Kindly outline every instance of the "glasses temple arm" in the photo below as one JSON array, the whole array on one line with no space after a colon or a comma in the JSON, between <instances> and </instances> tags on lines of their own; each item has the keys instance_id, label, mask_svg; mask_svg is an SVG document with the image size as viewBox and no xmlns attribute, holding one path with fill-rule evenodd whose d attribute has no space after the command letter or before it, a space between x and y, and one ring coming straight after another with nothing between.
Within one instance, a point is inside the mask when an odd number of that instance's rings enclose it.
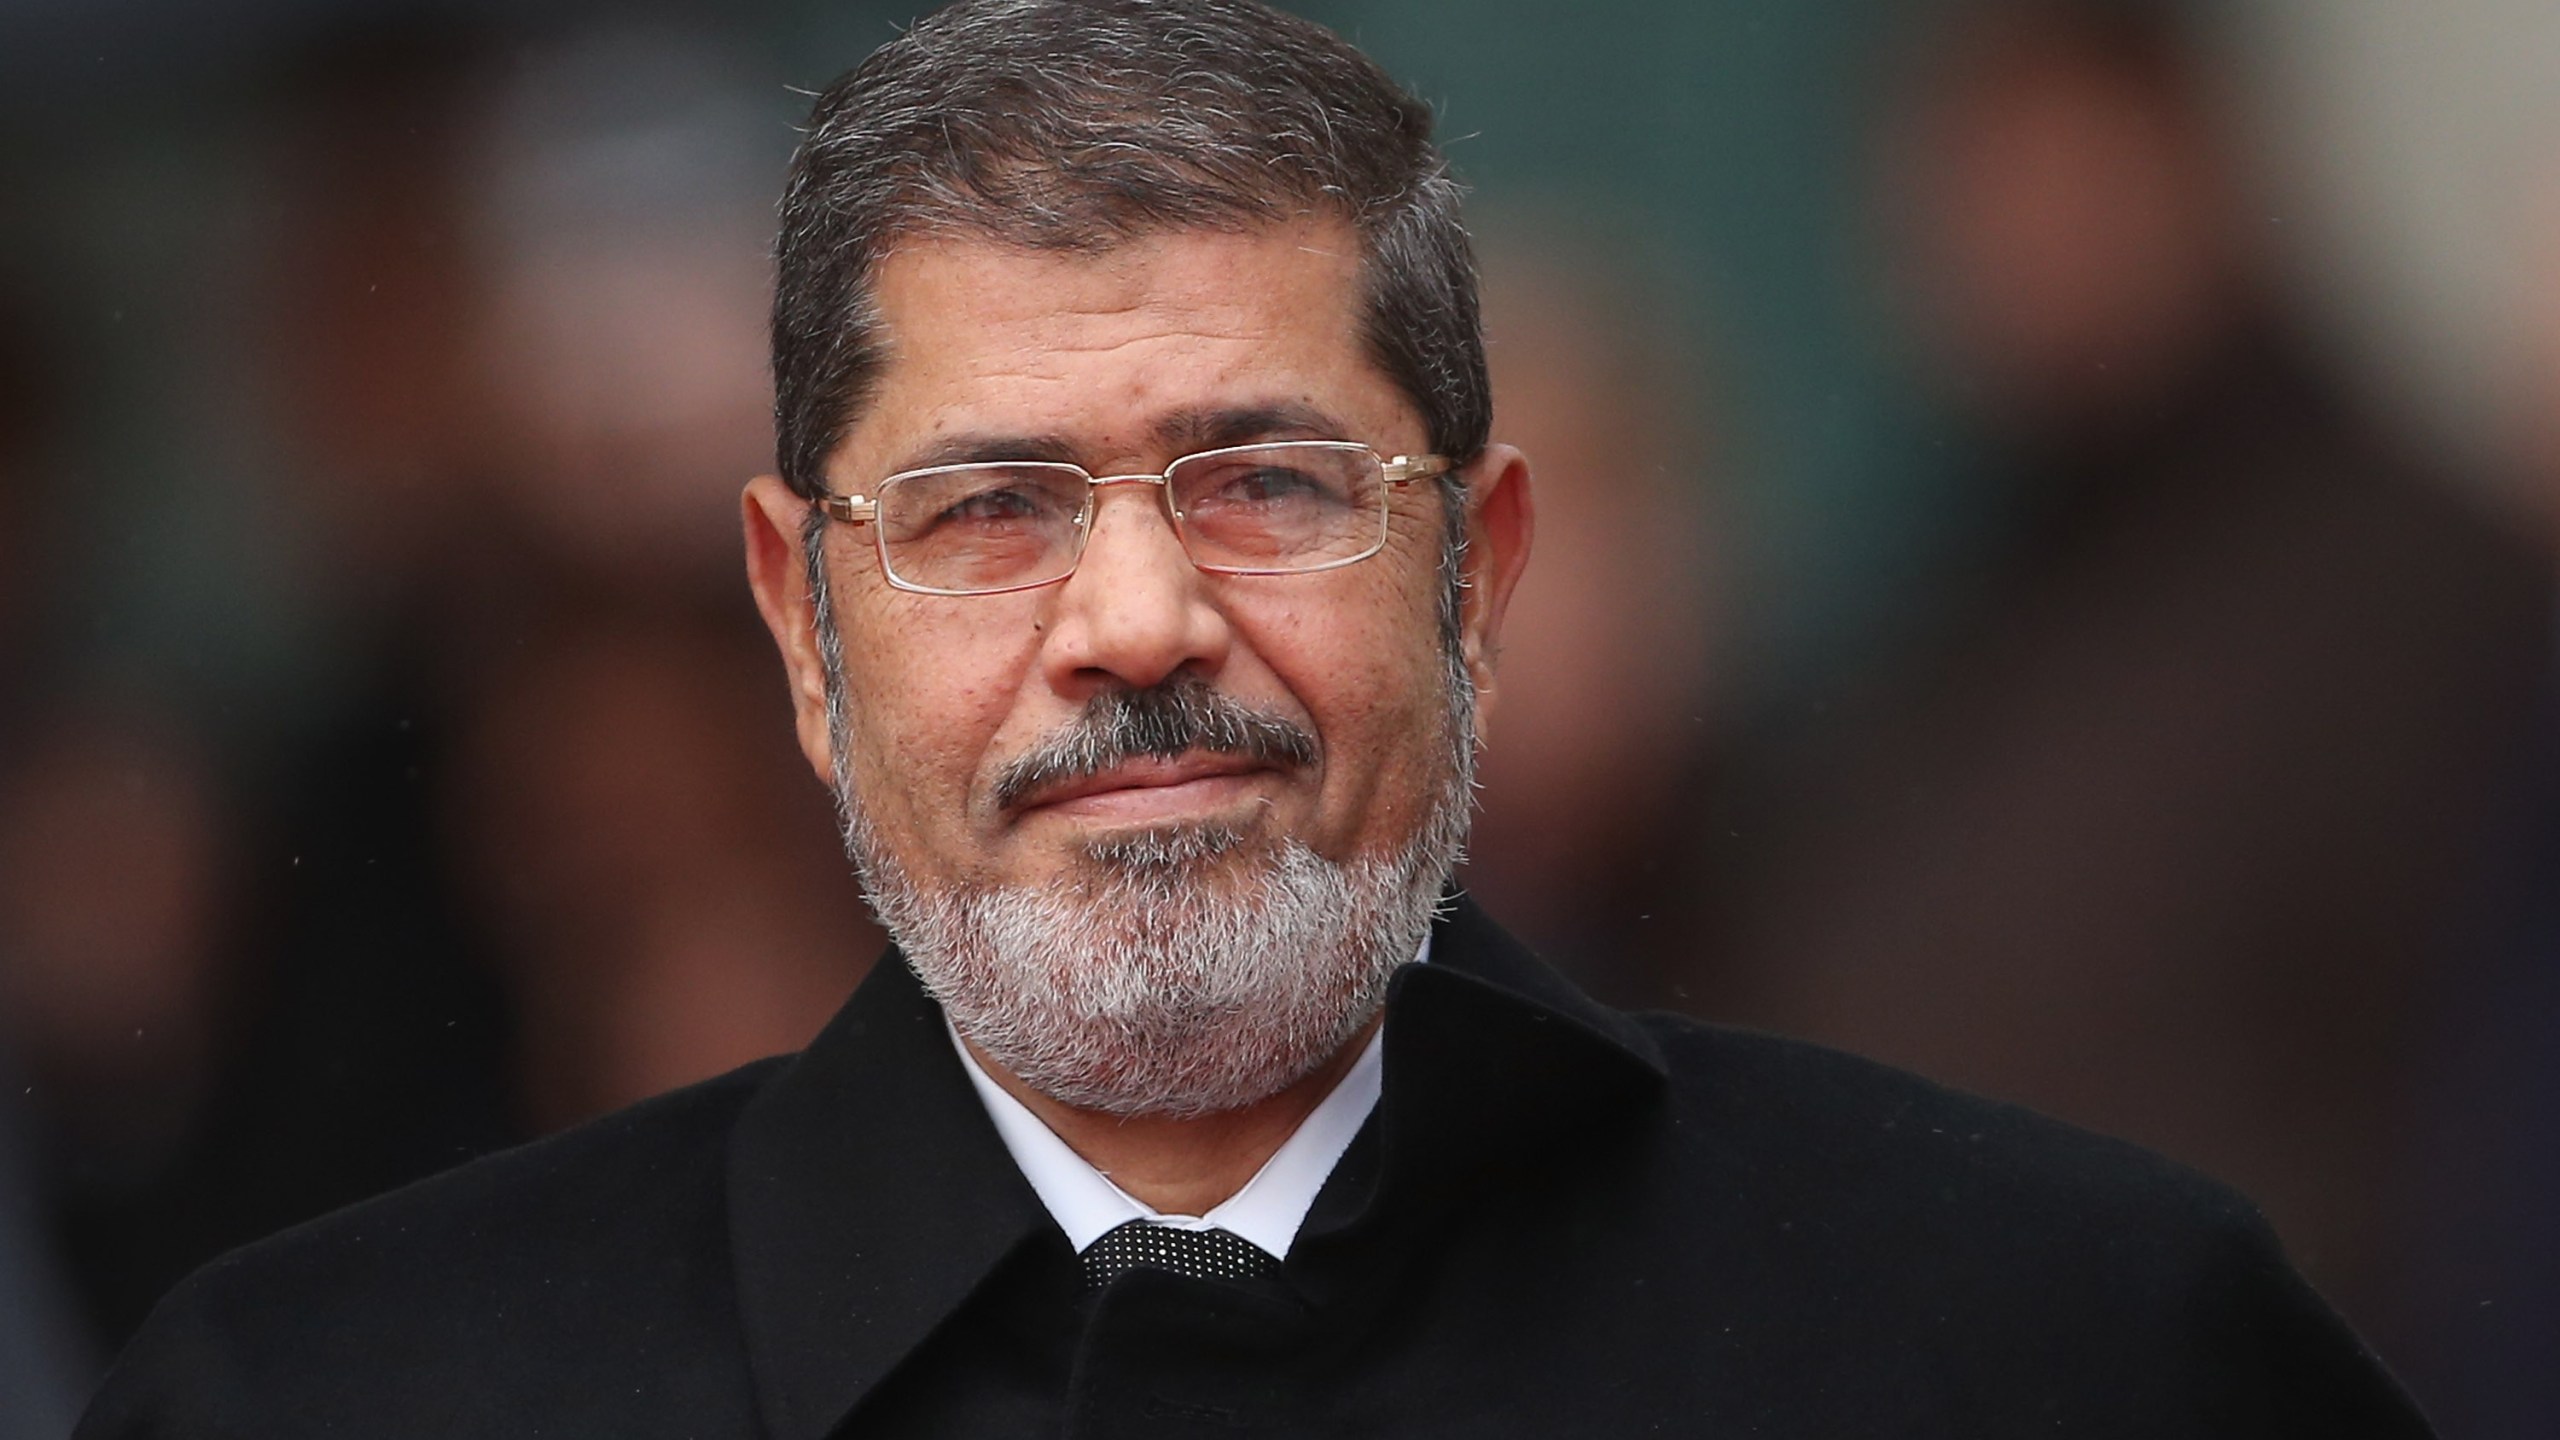
<instances>
[{"instance_id":1,"label":"glasses temple arm","mask_svg":"<svg viewBox=\"0 0 2560 1440\"><path fill-rule=\"evenodd\" d=\"M1399 456L1382 462L1382 477L1385 483L1399 486L1418 480L1443 475L1455 467L1447 457L1435 455Z\"/></svg>"}]
</instances>

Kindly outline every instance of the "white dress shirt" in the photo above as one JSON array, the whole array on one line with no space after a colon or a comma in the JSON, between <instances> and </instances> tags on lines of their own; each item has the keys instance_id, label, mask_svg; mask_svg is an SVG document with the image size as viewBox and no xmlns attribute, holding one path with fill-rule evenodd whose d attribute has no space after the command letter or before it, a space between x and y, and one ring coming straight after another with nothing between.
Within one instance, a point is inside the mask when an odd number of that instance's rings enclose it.
<instances>
[{"instance_id":1,"label":"white dress shirt","mask_svg":"<svg viewBox=\"0 0 2560 1440\"><path fill-rule=\"evenodd\" d=\"M1376 1104L1381 1090L1383 1025L1373 1033L1350 1069L1238 1193L1199 1216L1164 1214L1129 1194L1078 1154L1030 1110L991 1078L953 1031L952 1042L973 1085L1010 1154L1078 1253L1104 1234L1130 1220L1145 1220L1185 1229L1222 1229L1284 1259L1316 1196ZM1428 959L1428 938L1416 960Z\"/></svg>"}]
</instances>

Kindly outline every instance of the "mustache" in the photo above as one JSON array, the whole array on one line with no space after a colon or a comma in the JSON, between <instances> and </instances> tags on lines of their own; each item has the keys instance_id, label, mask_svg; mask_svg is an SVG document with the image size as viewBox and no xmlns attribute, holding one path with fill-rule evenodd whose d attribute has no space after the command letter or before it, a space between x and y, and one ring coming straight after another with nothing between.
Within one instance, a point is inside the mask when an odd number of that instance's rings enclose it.
<instances>
[{"instance_id":1,"label":"mustache","mask_svg":"<svg viewBox=\"0 0 2560 1440\"><path fill-rule=\"evenodd\" d=\"M1092 776L1133 758L1171 759L1193 751L1236 755L1281 769L1313 765L1321 752L1315 736L1289 720L1251 709L1193 675L1144 689L1109 690L1094 695L1075 719L1003 768L994 784L993 797L999 808L1010 809L1044 788Z\"/></svg>"}]
</instances>

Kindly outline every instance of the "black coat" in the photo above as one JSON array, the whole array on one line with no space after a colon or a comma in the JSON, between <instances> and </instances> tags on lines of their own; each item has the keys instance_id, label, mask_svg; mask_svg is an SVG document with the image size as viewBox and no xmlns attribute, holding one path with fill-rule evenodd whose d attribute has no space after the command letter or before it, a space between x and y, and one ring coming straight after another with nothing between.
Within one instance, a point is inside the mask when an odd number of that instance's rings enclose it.
<instances>
[{"instance_id":1,"label":"black coat","mask_svg":"<svg viewBox=\"0 0 2560 1440\"><path fill-rule=\"evenodd\" d=\"M2392 1381L2287 1265L2254 1208L2226 1189L2142 1151L1803 1044L1597 1007L1462 902L1390 998L1382 1102L1320 1195L1276 1281L1198 1281L1141 1269L1096 1296L1079 1295L1068 1246L1005 1151L953 1055L935 1007L893 956L803 1056L753 1066L296 1229L219 1261L173 1292L114 1371L79 1432L83 1440L135 1437L647 1437L1348 1435L1425 1436L2416 1436L2426 1428Z\"/></svg>"}]
</instances>

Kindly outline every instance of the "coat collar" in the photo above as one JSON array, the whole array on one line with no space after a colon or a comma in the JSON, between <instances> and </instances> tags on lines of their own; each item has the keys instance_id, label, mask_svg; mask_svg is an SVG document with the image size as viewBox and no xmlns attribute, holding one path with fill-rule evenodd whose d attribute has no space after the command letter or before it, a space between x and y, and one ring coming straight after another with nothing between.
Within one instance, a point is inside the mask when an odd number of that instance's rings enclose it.
<instances>
[{"instance_id":1,"label":"coat collar","mask_svg":"<svg viewBox=\"0 0 2560 1440\"><path fill-rule=\"evenodd\" d=\"M951 1049L939 1011L893 948L809 1049L781 1070L739 1118L729 1155L728 1192L740 1311L767 1425L776 1440L816 1440L827 1433L1014 1251L1052 1223L1003 1145ZM1627 1107L1662 1081L1659 1050L1636 1024L1583 996L1460 896L1436 925L1430 965L1405 967L1390 989L1381 1108L1308 1215L1307 1235L1343 1234L1406 1200L1429 1201L1499 1157L1539 1153L1596 1112Z\"/></svg>"},{"instance_id":2,"label":"coat collar","mask_svg":"<svg viewBox=\"0 0 2560 1440\"><path fill-rule=\"evenodd\" d=\"M1336 1236L1462 1196L1470 1186L1502 1183L1497 1172L1508 1163L1545 1161L1603 1117L1628 1113L1659 1091L1668 1073L1656 1041L1630 1017L1590 999L1500 927L1468 897L1454 895L1435 930L1430 964L1405 967L1390 989L1385 1027L1383 1092L1373 1124L1336 1170L1301 1228L1301 1245L1317 1249Z\"/></svg>"},{"instance_id":3,"label":"coat collar","mask_svg":"<svg viewBox=\"0 0 2560 1440\"><path fill-rule=\"evenodd\" d=\"M1048 1217L1006 1150L953 1053L939 1009L892 948L808 1049L778 1073L738 1119L728 1162L730 1220L741 1316L767 1429L778 1440L814 1440L826 1434Z\"/></svg>"}]
</instances>

